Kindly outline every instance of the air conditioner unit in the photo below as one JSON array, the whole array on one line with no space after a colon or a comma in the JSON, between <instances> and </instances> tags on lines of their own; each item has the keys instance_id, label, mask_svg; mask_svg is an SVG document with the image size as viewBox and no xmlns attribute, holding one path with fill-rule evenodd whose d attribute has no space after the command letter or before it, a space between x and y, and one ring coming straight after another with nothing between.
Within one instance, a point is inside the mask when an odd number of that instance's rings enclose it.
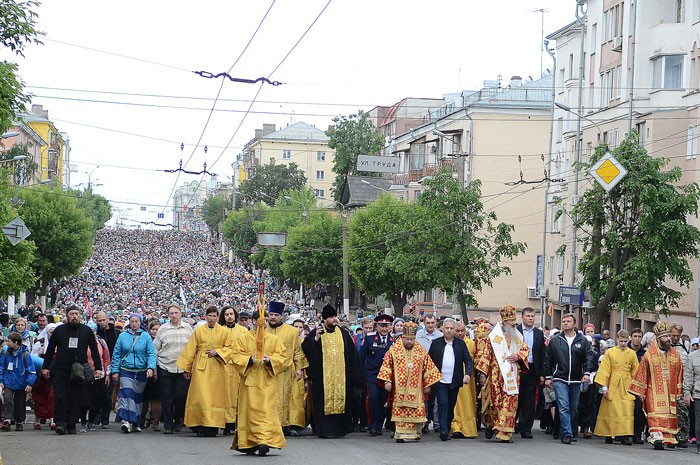
<instances>
[{"instance_id":1,"label":"air conditioner unit","mask_svg":"<svg viewBox=\"0 0 700 465\"><path fill-rule=\"evenodd\" d=\"M612 50L615 51L621 51L622 47L623 37L619 36L618 37L614 37L612 43Z\"/></svg>"},{"instance_id":2,"label":"air conditioner unit","mask_svg":"<svg viewBox=\"0 0 700 465\"><path fill-rule=\"evenodd\" d=\"M532 287L528 286L527 289L527 298L531 300L535 300L539 299L539 296L537 295L537 291L536 287Z\"/></svg>"}]
</instances>

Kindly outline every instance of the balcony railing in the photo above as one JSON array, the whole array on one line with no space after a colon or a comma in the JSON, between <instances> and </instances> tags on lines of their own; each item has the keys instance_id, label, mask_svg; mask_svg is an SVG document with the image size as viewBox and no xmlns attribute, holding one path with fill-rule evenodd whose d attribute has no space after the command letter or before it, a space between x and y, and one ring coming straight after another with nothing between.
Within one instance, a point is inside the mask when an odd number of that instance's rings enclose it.
<instances>
[{"instance_id":1,"label":"balcony railing","mask_svg":"<svg viewBox=\"0 0 700 465\"><path fill-rule=\"evenodd\" d=\"M412 169L407 173L397 174L393 176L392 183L396 185L407 185L412 182L416 182L427 176L433 176L439 171L444 168L448 168L453 172L457 171L457 159L440 159L437 164L425 164L421 169Z\"/></svg>"}]
</instances>

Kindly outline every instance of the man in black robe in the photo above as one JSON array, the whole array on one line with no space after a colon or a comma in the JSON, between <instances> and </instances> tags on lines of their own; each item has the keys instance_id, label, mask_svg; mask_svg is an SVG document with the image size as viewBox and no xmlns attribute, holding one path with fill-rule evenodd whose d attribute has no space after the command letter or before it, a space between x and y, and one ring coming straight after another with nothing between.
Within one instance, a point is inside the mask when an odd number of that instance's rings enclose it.
<instances>
[{"instance_id":1,"label":"man in black robe","mask_svg":"<svg viewBox=\"0 0 700 465\"><path fill-rule=\"evenodd\" d=\"M318 437L323 438L341 437L354 430L351 415L353 402L364 392L365 376L358 355L351 337L347 332L338 327L337 311L332 306L326 305L322 311L322 325L311 331L302 343L302 349L309 363L307 374L311 384L311 392L313 400L313 413ZM330 381L335 368L339 369L343 367L344 381L336 382ZM344 385L344 392L339 392L337 388Z\"/></svg>"}]
</instances>

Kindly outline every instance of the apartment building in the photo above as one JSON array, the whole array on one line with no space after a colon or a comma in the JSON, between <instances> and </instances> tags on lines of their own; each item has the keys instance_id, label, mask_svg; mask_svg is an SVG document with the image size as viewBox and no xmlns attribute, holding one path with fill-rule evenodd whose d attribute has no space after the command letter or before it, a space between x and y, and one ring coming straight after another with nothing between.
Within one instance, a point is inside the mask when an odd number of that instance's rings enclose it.
<instances>
[{"instance_id":1,"label":"apartment building","mask_svg":"<svg viewBox=\"0 0 700 465\"><path fill-rule=\"evenodd\" d=\"M324 131L303 122L297 122L280 129L276 129L274 124L265 124L263 129L256 130L255 137L245 146L240 158L234 165L238 164L240 169L234 171L236 178L236 185L253 175L257 167L269 164L274 158L275 164L286 164L295 163L306 176L308 185L315 193L318 198L330 198L335 175L332 170L335 152L328 147L329 138Z\"/></svg>"},{"instance_id":2,"label":"apartment building","mask_svg":"<svg viewBox=\"0 0 700 465\"><path fill-rule=\"evenodd\" d=\"M556 106L554 114L553 177L567 178L564 182L554 184L547 198L552 203L557 195L569 206L581 195L574 190L572 163L577 159L576 141L581 114L581 158L585 161L601 141L614 149L632 129L638 130L641 142L652 156L670 159L670 166L680 166L684 172L682 183L697 182L699 178L697 165L700 92L700 52L698 45L700 30L700 0L589 0L579 10L580 19L550 34L546 39L556 42ZM559 286L578 285L581 277L573 272L581 249L571 252L572 236L571 226L563 217L549 225L546 280L554 301L555 324L561 308L557 303ZM696 327L695 316L700 304L697 284L692 284L672 317L690 329ZM606 323L608 328L641 326L645 331L650 329L656 319L653 314L640 314L639 318L620 320L620 314L614 311ZM570 246L565 256L558 256L555 252L563 243ZM698 262L694 259L690 265L695 270L697 283Z\"/></svg>"}]
</instances>

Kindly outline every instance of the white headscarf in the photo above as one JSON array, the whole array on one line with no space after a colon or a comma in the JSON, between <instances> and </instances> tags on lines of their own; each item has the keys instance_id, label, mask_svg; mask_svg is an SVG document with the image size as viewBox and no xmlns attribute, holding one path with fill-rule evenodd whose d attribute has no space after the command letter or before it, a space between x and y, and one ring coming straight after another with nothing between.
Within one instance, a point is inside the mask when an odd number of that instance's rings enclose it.
<instances>
[{"instance_id":1,"label":"white headscarf","mask_svg":"<svg viewBox=\"0 0 700 465\"><path fill-rule=\"evenodd\" d=\"M50 330L55 328L61 325L63 323L50 323L38 334L36 341L39 343L35 343L32 349L31 353L35 355L40 355L39 352L43 346L40 343L43 339L44 343L44 347L48 346L48 342L47 338Z\"/></svg>"}]
</instances>

